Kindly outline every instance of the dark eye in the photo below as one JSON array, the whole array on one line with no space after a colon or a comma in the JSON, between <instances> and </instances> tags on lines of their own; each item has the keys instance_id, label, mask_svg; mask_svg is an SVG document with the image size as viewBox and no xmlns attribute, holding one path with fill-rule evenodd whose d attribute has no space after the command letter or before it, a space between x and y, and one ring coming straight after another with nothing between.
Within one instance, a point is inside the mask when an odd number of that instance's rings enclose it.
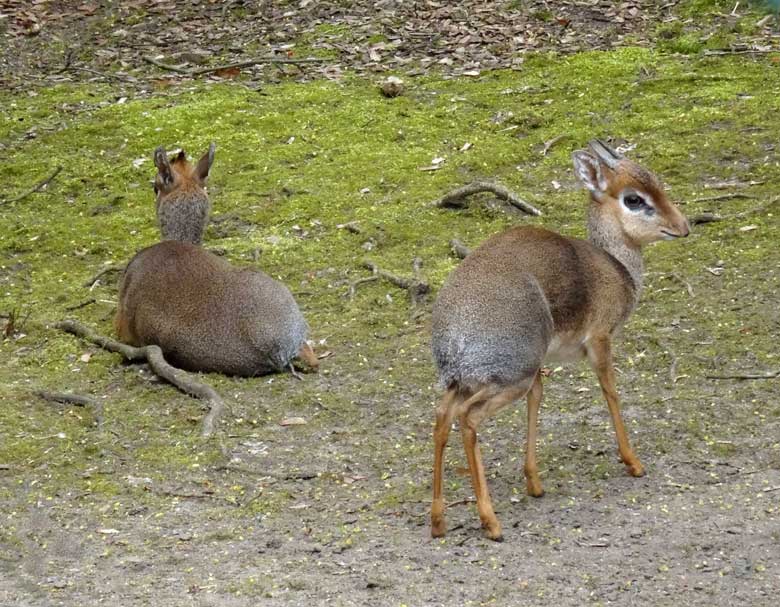
<instances>
[{"instance_id":1,"label":"dark eye","mask_svg":"<svg viewBox=\"0 0 780 607\"><path fill-rule=\"evenodd\" d=\"M648 207L648 206L644 198L637 194L628 194L623 199L623 203L626 208L632 211L639 210Z\"/></svg>"},{"instance_id":2,"label":"dark eye","mask_svg":"<svg viewBox=\"0 0 780 607\"><path fill-rule=\"evenodd\" d=\"M156 182L153 186L153 189L156 196L159 192L159 190L156 184Z\"/></svg>"}]
</instances>

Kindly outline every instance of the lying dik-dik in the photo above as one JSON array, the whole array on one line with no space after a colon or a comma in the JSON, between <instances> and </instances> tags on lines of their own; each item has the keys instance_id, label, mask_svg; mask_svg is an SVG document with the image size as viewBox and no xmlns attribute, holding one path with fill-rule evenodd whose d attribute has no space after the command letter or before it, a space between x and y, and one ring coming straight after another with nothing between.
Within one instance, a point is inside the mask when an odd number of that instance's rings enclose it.
<instances>
[{"instance_id":1,"label":"lying dik-dik","mask_svg":"<svg viewBox=\"0 0 780 607\"><path fill-rule=\"evenodd\" d=\"M255 376L289 369L293 357L300 356L313 370L318 367L318 359L306 341L308 327L292 295L286 286L258 270L234 267L223 259L193 244L175 241L164 241L139 252L129 263L122 280L115 326L120 340L133 346L158 345L170 363L184 369L244 376Z\"/></svg>"},{"instance_id":2,"label":"lying dik-dik","mask_svg":"<svg viewBox=\"0 0 780 607\"><path fill-rule=\"evenodd\" d=\"M571 238L538 227L517 227L491 237L461 263L441 289L433 310L432 349L445 392L437 407L434 435L433 497L431 515L433 537L446 534L442 489L443 455L454 416L458 416L481 521L489 539L502 540L501 528L493 510L475 431L482 421L515 400L527 396L528 433L524 468L528 495L539 497L543 492L536 461L537 416L542 394L541 367L545 360L574 360L587 356L599 380L614 425L620 456L632 476L644 475L642 464L631 449L621 417L611 354L612 336L621 328L636 305L642 286L642 246L651 242L689 236L689 226L685 217L668 199L655 175L595 139L588 150L572 154L576 173L590 193L587 240Z\"/></svg>"},{"instance_id":3,"label":"lying dik-dik","mask_svg":"<svg viewBox=\"0 0 780 607\"><path fill-rule=\"evenodd\" d=\"M159 345L168 361L176 366L193 371L212 371L231 375L254 376L287 369L294 357L299 356L314 370L318 367L318 359L306 341L308 327L292 295L286 286L258 270L234 267L226 261L191 242L200 242L208 213L208 201L202 187L213 159L214 144L193 169L181 152L171 165L162 147L155 151L155 160L159 171L155 186L158 191L158 210L164 241L138 252L128 265L121 282L115 328L121 340L134 346Z\"/></svg>"},{"instance_id":4,"label":"lying dik-dik","mask_svg":"<svg viewBox=\"0 0 780 607\"><path fill-rule=\"evenodd\" d=\"M164 147L160 146L154 150L154 161L158 170L154 185L157 217L163 240L175 240L197 244L201 244L208 221L211 205L205 189L205 185L214 157L216 144L212 143L207 152L194 167L187 159L183 150L170 162Z\"/></svg>"}]
</instances>

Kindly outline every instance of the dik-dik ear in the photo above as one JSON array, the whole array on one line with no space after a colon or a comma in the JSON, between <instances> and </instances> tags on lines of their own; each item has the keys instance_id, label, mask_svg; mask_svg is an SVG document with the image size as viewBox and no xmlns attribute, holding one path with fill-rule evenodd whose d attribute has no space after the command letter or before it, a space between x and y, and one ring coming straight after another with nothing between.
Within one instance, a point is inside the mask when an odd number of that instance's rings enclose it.
<instances>
[{"instance_id":1,"label":"dik-dik ear","mask_svg":"<svg viewBox=\"0 0 780 607\"><path fill-rule=\"evenodd\" d=\"M158 177L162 185L172 185L174 180L173 172L166 152L164 146L158 146L154 152L154 161L158 171Z\"/></svg>"},{"instance_id":2,"label":"dik-dik ear","mask_svg":"<svg viewBox=\"0 0 780 607\"><path fill-rule=\"evenodd\" d=\"M572 158L577 176L586 188L592 192L597 193L602 193L606 191L607 185L601 162L589 152L584 150L579 150L572 153Z\"/></svg>"},{"instance_id":3,"label":"dik-dik ear","mask_svg":"<svg viewBox=\"0 0 780 607\"><path fill-rule=\"evenodd\" d=\"M215 143L212 142L209 147L208 152L199 160L195 170L195 174L203 183L207 178L214 159L215 150L216 148Z\"/></svg>"}]
</instances>

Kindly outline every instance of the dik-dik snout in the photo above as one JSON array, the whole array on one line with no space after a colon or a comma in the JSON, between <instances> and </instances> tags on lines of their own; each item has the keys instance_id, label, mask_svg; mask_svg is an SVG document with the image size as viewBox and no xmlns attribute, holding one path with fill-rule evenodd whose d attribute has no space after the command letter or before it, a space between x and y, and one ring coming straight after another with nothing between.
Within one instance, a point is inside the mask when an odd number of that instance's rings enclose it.
<instances>
[{"instance_id":1,"label":"dik-dik snout","mask_svg":"<svg viewBox=\"0 0 780 607\"><path fill-rule=\"evenodd\" d=\"M214 158L216 145L212 142L207 153L194 166L188 161L184 151L179 151L171 163L163 145L154 150L154 161L158 171L154 181L157 218L163 240L175 240L197 244L201 243L208 223L211 206L205 187Z\"/></svg>"}]
</instances>

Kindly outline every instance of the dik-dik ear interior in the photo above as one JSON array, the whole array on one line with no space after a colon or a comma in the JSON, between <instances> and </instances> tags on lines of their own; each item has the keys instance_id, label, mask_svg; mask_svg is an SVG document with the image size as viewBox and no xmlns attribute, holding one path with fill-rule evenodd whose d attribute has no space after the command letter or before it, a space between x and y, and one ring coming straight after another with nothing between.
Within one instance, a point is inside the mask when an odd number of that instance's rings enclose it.
<instances>
[{"instance_id":1,"label":"dik-dik ear interior","mask_svg":"<svg viewBox=\"0 0 780 607\"><path fill-rule=\"evenodd\" d=\"M195 170L195 175L204 183L209 174L210 169L214 159L215 150L216 148L215 143L212 142L209 147L208 152L199 160Z\"/></svg>"},{"instance_id":2,"label":"dik-dik ear interior","mask_svg":"<svg viewBox=\"0 0 780 607\"><path fill-rule=\"evenodd\" d=\"M164 185L172 185L174 180L173 172L166 152L164 146L158 146L154 152L154 161L158 171L158 180Z\"/></svg>"},{"instance_id":3,"label":"dik-dik ear interior","mask_svg":"<svg viewBox=\"0 0 780 607\"><path fill-rule=\"evenodd\" d=\"M578 150L572 153L572 159L574 164L576 175L586 188L592 192L597 193L602 193L606 191L607 187L607 181L605 177L602 165L599 159L586 150Z\"/></svg>"}]
</instances>

